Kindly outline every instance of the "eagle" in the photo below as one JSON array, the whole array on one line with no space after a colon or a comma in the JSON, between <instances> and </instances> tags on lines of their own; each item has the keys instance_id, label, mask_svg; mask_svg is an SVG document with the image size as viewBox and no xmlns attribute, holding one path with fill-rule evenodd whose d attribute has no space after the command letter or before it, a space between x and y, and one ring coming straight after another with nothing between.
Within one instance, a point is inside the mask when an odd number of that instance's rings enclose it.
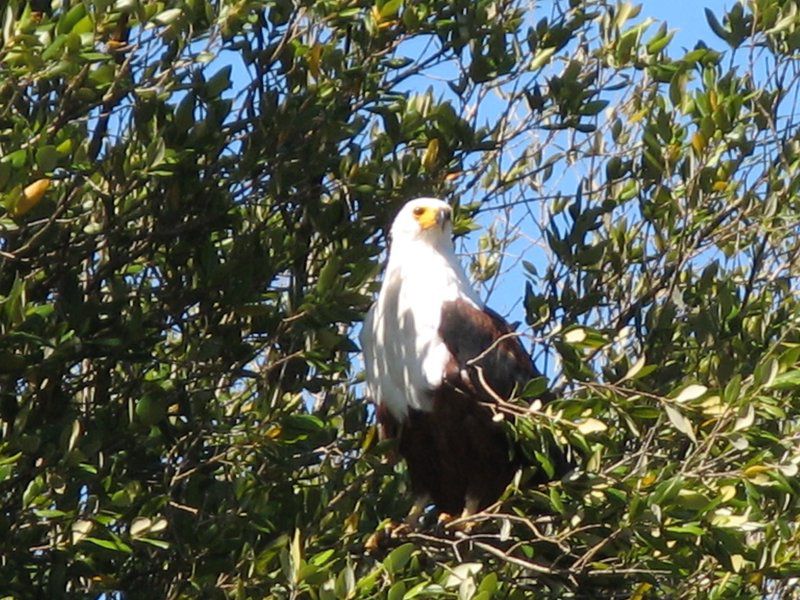
<instances>
[{"instance_id":1,"label":"eagle","mask_svg":"<svg viewBox=\"0 0 800 600\"><path fill-rule=\"evenodd\" d=\"M540 375L511 325L480 301L456 255L452 239L452 209L441 199L423 197L406 202L391 226L388 262L379 294L365 317L360 337L364 359L367 393L376 405L376 416L381 439L397 439L397 449L406 462L415 501L406 521L418 518L431 503L442 515L467 517L493 505L510 483L519 465L502 424L495 417L498 401L508 400L530 380Z\"/></svg>"}]
</instances>

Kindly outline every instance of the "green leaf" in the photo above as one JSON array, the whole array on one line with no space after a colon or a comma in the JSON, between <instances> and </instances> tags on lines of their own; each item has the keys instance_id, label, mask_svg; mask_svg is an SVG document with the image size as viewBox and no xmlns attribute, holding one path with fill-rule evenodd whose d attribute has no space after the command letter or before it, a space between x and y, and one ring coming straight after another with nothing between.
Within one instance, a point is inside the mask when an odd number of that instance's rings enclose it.
<instances>
[{"instance_id":1,"label":"green leaf","mask_svg":"<svg viewBox=\"0 0 800 600\"><path fill-rule=\"evenodd\" d=\"M536 71L544 67L548 63L555 52L556 48L552 47L542 49L537 53L531 62L530 68L532 71Z\"/></svg>"},{"instance_id":2,"label":"green leaf","mask_svg":"<svg viewBox=\"0 0 800 600\"><path fill-rule=\"evenodd\" d=\"M551 488L549 493L550 497L550 503L554 510L563 515L565 511L565 507L559 492L555 488Z\"/></svg>"},{"instance_id":3,"label":"green leaf","mask_svg":"<svg viewBox=\"0 0 800 600\"><path fill-rule=\"evenodd\" d=\"M387 19L395 17L399 11L399 10L402 5L402 0L387 0L379 7L379 12L381 19Z\"/></svg>"},{"instance_id":4,"label":"green leaf","mask_svg":"<svg viewBox=\"0 0 800 600\"><path fill-rule=\"evenodd\" d=\"M0 484L4 481L13 473L14 469L13 465L7 464L5 465L0 465Z\"/></svg>"},{"instance_id":5,"label":"green leaf","mask_svg":"<svg viewBox=\"0 0 800 600\"><path fill-rule=\"evenodd\" d=\"M619 381L620 383L627 380L636 378L645 365L646 356L641 355L629 368L625 374Z\"/></svg>"},{"instance_id":6,"label":"green leaf","mask_svg":"<svg viewBox=\"0 0 800 600\"><path fill-rule=\"evenodd\" d=\"M353 569L350 565L346 565L345 568L340 571L336 578L334 590L338 598L347 598L351 595L355 588L355 574Z\"/></svg>"},{"instance_id":7,"label":"green leaf","mask_svg":"<svg viewBox=\"0 0 800 600\"><path fill-rule=\"evenodd\" d=\"M658 31L646 44L646 49L648 54L656 54L666 47L672 39L674 35L674 31L667 32L667 23L662 23Z\"/></svg>"},{"instance_id":8,"label":"green leaf","mask_svg":"<svg viewBox=\"0 0 800 600\"><path fill-rule=\"evenodd\" d=\"M82 1L73 5L59 20L55 31L59 34L66 34L72 32L78 23L87 17L86 10L86 6Z\"/></svg>"},{"instance_id":9,"label":"green leaf","mask_svg":"<svg viewBox=\"0 0 800 600\"><path fill-rule=\"evenodd\" d=\"M523 389L520 396L524 398L538 398L547 390L548 382L545 377L536 377L528 382Z\"/></svg>"},{"instance_id":10,"label":"green leaf","mask_svg":"<svg viewBox=\"0 0 800 600\"><path fill-rule=\"evenodd\" d=\"M68 516L68 513L60 510L54 509L47 510L45 509L35 509L33 512L39 517L46 519L50 519L63 517Z\"/></svg>"},{"instance_id":11,"label":"green leaf","mask_svg":"<svg viewBox=\"0 0 800 600\"><path fill-rule=\"evenodd\" d=\"M213 98L219 96L224 91L228 89L231 85L231 81L232 65L226 65L209 78L205 85L205 89L208 96Z\"/></svg>"},{"instance_id":12,"label":"green leaf","mask_svg":"<svg viewBox=\"0 0 800 600\"><path fill-rule=\"evenodd\" d=\"M167 26L171 24L177 20L182 14L182 9L178 8L171 8L173 9L168 9L156 15L151 20L158 25L163 26Z\"/></svg>"},{"instance_id":13,"label":"green leaf","mask_svg":"<svg viewBox=\"0 0 800 600\"><path fill-rule=\"evenodd\" d=\"M478 592L488 594L490 598L498 589L498 576L495 572L491 572L484 576L481 581L478 587Z\"/></svg>"},{"instance_id":14,"label":"green leaf","mask_svg":"<svg viewBox=\"0 0 800 600\"><path fill-rule=\"evenodd\" d=\"M94 21L91 15L87 14L75 24L72 28L70 33L80 35L94 32Z\"/></svg>"},{"instance_id":15,"label":"green leaf","mask_svg":"<svg viewBox=\"0 0 800 600\"><path fill-rule=\"evenodd\" d=\"M331 288L336 281L341 267L341 258L337 256L334 256L327 260L320 271L317 286L317 288L320 293L324 293L331 289Z\"/></svg>"},{"instance_id":16,"label":"green leaf","mask_svg":"<svg viewBox=\"0 0 800 600\"><path fill-rule=\"evenodd\" d=\"M406 543L391 551L387 557L383 561L383 566L389 574L396 574L402 571L408 563L415 549L415 545L411 543Z\"/></svg>"},{"instance_id":17,"label":"green leaf","mask_svg":"<svg viewBox=\"0 0 800 600\"><path fill-rule=\"evenodd\" d=\"M598 100L596 101L591 101L586 103L581 107L580 112L581 115L586 115L591 116L596 115L606 108L610 102L606 100Z\"/></svg>"},{"instance_id":18,"label":"green leaf","mask_svg":"<svg viewBox=\"0 0 800 600\"><path fill-rule=\"evenodd\" d=\"M791 390L800 387L800 369L796 370L790 371L778 375L769 383L767 387L779 390Z\"/></svg>"},{"instance_id":19,"label":"green leaf","mask_svg":"<svg viewBox=\"0 0 800 600\"><path fill-rule=\"evenodd\" d=\"M34 504L40 503L40 502L45 499L40 496L45 489L45 485L43 477L40 474L30 481L24 491L22 498L23 507L29 507Z\"/></svg>"},{"instance_id":20,"label":"green leaf","mask_svg":"<svg viewBox=\"0 0 800 600\"><path fill-rule=\"evenodd\" d=\"M704 529L698 525L686 524L688 525L674 526L670 526L665 528L666 531L672 534L677 535L688 535L692 537L702 537L706 533Z\"/></svg>"},{"instance_id":21,"label":"green leaf","mask_svg":"<svg viewBox=\"0 0 800 600\"><path fill-rule=\"evenodd\" d=\"M705 8L704 10L707 22L714 34L724 41L729 42L730 36L730 32L728 31L721 25L713 11L709 8Z\"/></svg>"},{"instance_id":22,"label":"green leaf","mask_svg":"<svg viewBox=\"0 0 800 600\"><path fill-rule=\"evenodd\" d=\"M83 540L109 550L131 554L132 552L132 548L120 540L109 540L92 537L85 537Z\"/></svg>"},{"instance_id":23,"label":"green leaf","mask_svg":"<svg viewBox=\"0 0 800 600\"><path fill-rule=\"evenodd\" d=\"M392 585L387 594L387 600L402 600L406 592L406 584L402 581L398 581Z\"/></svg>"}]
</instances>

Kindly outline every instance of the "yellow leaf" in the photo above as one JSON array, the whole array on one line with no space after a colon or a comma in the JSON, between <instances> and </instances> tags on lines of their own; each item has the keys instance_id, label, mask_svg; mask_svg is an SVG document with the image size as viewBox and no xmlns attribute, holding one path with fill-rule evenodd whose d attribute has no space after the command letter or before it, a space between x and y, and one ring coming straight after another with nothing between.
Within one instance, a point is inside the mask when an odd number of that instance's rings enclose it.
<instances>
[{"instance_id":1,"label":"yellow leaf","mask_svg":"<svg viewBox=\"0 0 800 600\"><path fill-rule=\"evenodd\" d=\"M697 154L701 154L705 148L706 144L706 140L700 132L696 132L693 136L691 142L693 148Z\"/></svg>"},{"instance_id":2,"label":"yellow leaf","mask_svg":"<svg viewBox=\"0 0 800 600\"><path fill-rule=\"evenodd\" d=\"M649 473L643 477L641 481L641 486L646 488L649 487L657 481L657 477L651 473Z\"/></svg>"},{"instance_id":3,"label":"yellow leaf","mask_svg":"<svg viewBox=\"0 0 800 600\"><path fill-rule=\"evenodd\" d=\"M773 467L765 465L751 465L743 470L743 474L748 478L752 478L760 474L767 472L774 471Z\"/></svg>"},{"instance_id":4,"label":"yellow leaf","mask_svg":"<svg viewBox=\"0 0 800 600\"><path fill-rule=\"evenodd\" d=\"M749 428L754 423L755 417L755 411L752 405L749 405L746 409L744 414L738 417L735 422L734 426L733 431L738 431Z\"/></svg>"},{"instance_id":5,"label":"yellow leaf","mask_svg":"<svg viewBox=\"0 0 800 600\"><path fill-rule=\"evenodd\" d=\"M429 142L422 158L422 164L425 169L430 172L434 170L437 162L439 151L439 142L438 138L432 138Z\"/></svg>"},{"instance_id":6,"label":"yellow leaf","mask_svg":"<svg viewBox=\"0 0 800 600\"><path fill-rule=\"evenodd\" d=\"M592 418L588 418L577 424L577 429L581 434L586 435L597 432L602 432L607 430L607 426L601 421L597 419Z\"/></svg>"},{"instance_id":7,"label":"yellow leaf","mask_svg":"<svg viewBox=\"0 0 800 600\"><path fill-rule=\"evenodd\" d=\"M296 528L294 534L290 547L290 558L295 582L299 581L297 577L299 570L302 565L302 545L300 532L299 528Z\"/></svg>"},{"instance_id":8,"label":"yellow leaf","mask_svg":"<svg viewBox=\"0 0 800 600\"><path fill-rule=\"evenodd\" d=\"M709 90L708 94L708 98L710 106L711 106L712 110L716 109L718 105L718 97L716 91L712 89L713 90Z\"/></svg>"},{"instance_id":9,"label":"yellow leaf","mask_svg":"<svg viewBox=\"0 0 800 600\"><path fill-rule=\"evenodd\" d=\"M729 509L719 509L712 514L711 521L712 526L727 528L735 528L744 531L753 531L764 527L762 523L749 521L748 514L739 515L735 514Z\"/></svg>"},{"instance_id":10,"label":"yellow leaf","mask_svg":"<svg viewBox=\"0 0 800 600\"><path fill-rule=\"evenodd\" d=\"M355 533L358 529L359 518L357 512L352 512L349 516L345 518L345 532L350 534Z\"/></svg>"},{"instance_id":11,"label":"yellow leaf","mask_svg":"<svg viewBox=\"0 0 800 600\"><path fill-rule=\"evenodd\" d=\"M731 485L725 485L720 488L720 499L722 503L724 503L730 500L736 496L736 490L735 486Z\"/></svg>"},{"instance_id":12,"label":"yellow leaf","mask_svg":"<svg viewBox=\"0 0 800 600\"><path fill-rule=\"evenodd\" d=\"M674 143L672 143L667 146L666 151L667 158L672 162L676 162L680 158L681 154L681 149L679 145Z\"/></svg>"},{"instance_id":13,"label":"yellow leaf","mask_svg":"<svg viewBox=\"0 0 800 600\"><path fill-rule=\"evenodd\" d=\"M649 591L652 589L653 585L647 582L641 582L634 591L631 597L631 600L643 600L649 596Z\"/></svg>"},{"instance_id":14,"label":"yellow leaf","mask_svg":"<svg viewBox=\"0 0 800 600\"><path fill-rule=\"evenodd\" d=\"M721 399L719 395L712 395L700 402L698 406L702 409L703 414L710 417L715 418L723 414L728 410L726 406L722 404Z\"/></svg>"},{"instance_id":15,"label":"yellow leaf","mask_svg":"<svg viewBox=\"0 0 800 600\"><path fill-rule=\"evenodd\" d=\"M642 120L649 112L648 110L640 110L631 115L628 120L630 124L636 123Z\"/></svg>"},{"instance_id":16,"label":"yellow leaf","mask_svg":"<svg viewBox=\"0 0 800 600\"><path fill-rule=\"evenodd\" d=\"M22 216L36 206L41 200L49 187L51 180L47 178L42 178L28 185L25 189L11 212L13 216L17 217Z\"/></svg>"},{"instance_id":17,"label":"yellow leaf","mask_svg":"<svg viewBox=\"0 0 800 600\"><path fill-rule=\"evenodd\" d=\"M323 46L320 44L315 44L309 51L307 60L310 73L315 79L319 79L321 57Z\"/></svg>"},{"instance_id":18,"label":"yellow leaf","mask_svg":"<svg viewBox=\"0 0 800 600\"><path fill-rule=\"evenodd\" d=\"M370 426L367 430L362 443L362 451L366 451L370 449L374 444L378 437L377 434L377 426Z\"/></svg>"},{"instance_id":19,"label":"yellow leaf","mask_svg":"<svg viewBox=\"0 0 800 600\"><path fill-rule=\"evenodd\" d=\"M667 416L672 424L676 429L689 437L693 442L697 442L696 436L690 420L672 405L666 404L664 407Z\"/></svg>"},{"instance_id":20,"label":"yellow leaf","mask_svg":"<svg viewBox=\"0 0 800 600\"><path fill-rule=\"evenodd\" d=\"M68 451L70 451L74 448L77 441L80 435L81 431L81 426L80 422L76 419L72 424L71 433L68 442Z\"/></svg>"}]
</instances>

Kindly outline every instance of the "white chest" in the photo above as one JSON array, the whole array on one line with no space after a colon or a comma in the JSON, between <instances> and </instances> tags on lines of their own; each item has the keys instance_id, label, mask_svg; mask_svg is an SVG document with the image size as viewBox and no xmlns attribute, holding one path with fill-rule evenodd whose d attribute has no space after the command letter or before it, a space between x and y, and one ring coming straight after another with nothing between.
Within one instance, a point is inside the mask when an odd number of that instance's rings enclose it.
<instances>
[{"instance_id":1,"label":"white chest","mask_svg":"<svg viewBox=\"0 0 800 600\"><path fill-rule=\"evenodd\" d=\"M389 265L381 291L365 325L369 328L371 348L364 344L368 386L372 397L381 404L385 404L396 418L404 420L410 407L419 410L431 410L430 393L441 384L445 368L451 356L439 334L442 304L462 297L477 304L464 274L454 257L430 252L410 261L407 255L402 265Z\"/></svg>"}]
</instances>

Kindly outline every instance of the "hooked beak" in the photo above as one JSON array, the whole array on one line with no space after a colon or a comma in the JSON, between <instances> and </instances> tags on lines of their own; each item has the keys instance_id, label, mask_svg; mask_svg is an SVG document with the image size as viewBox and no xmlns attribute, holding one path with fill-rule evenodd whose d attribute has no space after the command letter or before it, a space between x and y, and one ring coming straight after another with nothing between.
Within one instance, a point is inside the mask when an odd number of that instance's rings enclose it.
<instances>
[{"instance_id":1,"label":"hooked beak","mask_svg":"<svg viewBox=\"0 0 800 600\"><path fill-rule=\"evenodd\" d=\"M452 210L448 207L439 210L436 216L436 221L440 228L444 231L447 224L451 223L452 214Z\"/></svg>"}]
</instances>

